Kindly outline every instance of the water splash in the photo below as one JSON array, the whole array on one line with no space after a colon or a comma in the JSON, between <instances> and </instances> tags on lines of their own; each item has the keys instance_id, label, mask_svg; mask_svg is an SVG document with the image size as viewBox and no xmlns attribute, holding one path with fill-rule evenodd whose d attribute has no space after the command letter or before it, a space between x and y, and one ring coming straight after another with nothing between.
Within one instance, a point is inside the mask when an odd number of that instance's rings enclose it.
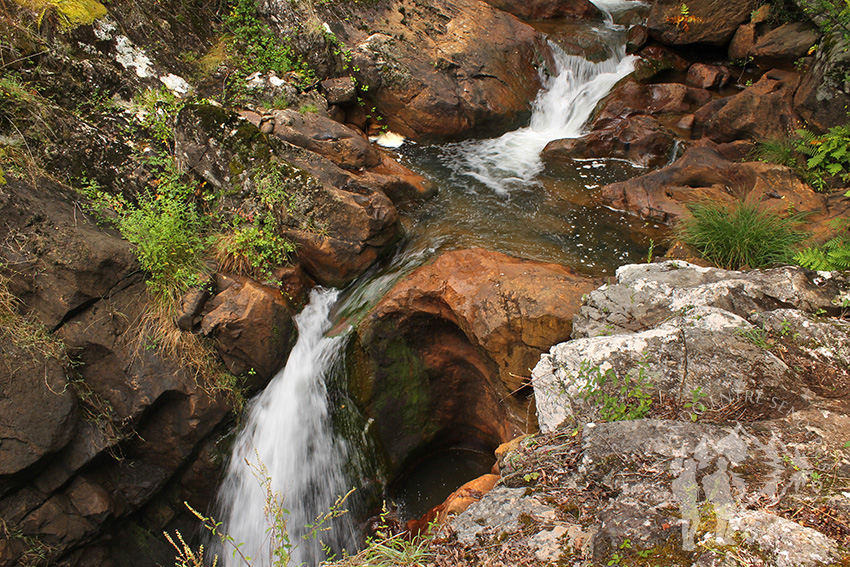
<instances>
[{"instance_id":1,"label":"water splash","mask_svg":"<svg viewBox=\"0 0 850 567\"><path fill-rule=\"evenodd\" d=\"M556 45L550 42L556 65L557 75L544 78L544 87L533 104L530 125L505 134L499 138L469 141L448 145L444 148L446 164L454 171L455 179L462 182L462 177L470 178L503 196L509 195L512 189L522 188L534 183L535 178L544 168L540 153L548 142L558 139L580 137L584 132L584 127L598 103L618 81L633 71L636 57L626 55L623 41L609 46L613 55L605 61L591 62L579 56L569 55ZM611 0L609 4L618 6L636 3L620 0Z\"/></svg>"},{"instance_id":2,"label":"water splash","mask_svg":"<svg viewBox=\"0 0 850 567\"><path fill-rule=\"evenodd\" d=\"M225 529L235 542L243 544L239 551L252 558L254 567L268 567L271 563L269 523L266 507L270 492L279 494L290 513L287 522L292 545L297 545L292 552L291 565L314 565L324 558L320 542L315 539L302 540L306 527L348 490L343 469L347 458L347 443L333 434L326 381L343 354L346 335L324 336L331 325L329 313L338 296L338 291L317 289L311 292L310 302L296 318L299 335L285 367L274 377L266 389L251 402L244 427L235 442L225 481L219 495ZM346 515L336 520L332 531L322 533L324 542L338 548L352 544L355 540L353 525ZM222 555L228 567L234 567L242 563L232 559L229 548Z\"/></svg>"}]
</instances>

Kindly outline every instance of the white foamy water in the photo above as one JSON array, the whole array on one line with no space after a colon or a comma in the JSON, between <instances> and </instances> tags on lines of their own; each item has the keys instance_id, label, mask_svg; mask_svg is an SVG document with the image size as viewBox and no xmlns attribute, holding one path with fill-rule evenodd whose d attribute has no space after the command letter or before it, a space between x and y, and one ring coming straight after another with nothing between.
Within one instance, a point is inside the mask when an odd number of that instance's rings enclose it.
<instances>
[{"instance_id":1,"label":"white foamy water","mask_svg":"<svg viewBox=\"0 0 850 567\"><path fill-rule=\"evenodd\" d=\"M225 530L236 543L241 543L240 551L253 559L252 567L267 567L271 564L268 514L266 508L270 491L283 499L283 507L289 511L287 521L292 543L296 545L290 565L314 565L324 558L319 541L315 539L301 540L304 528L332 506L337 498L348 490L343 470L347 449L344 441L335 437L332 430L326 379L342 355L345 336L324 337L330 327L329 312L338 295L337 291L313 290L309 303L296 318L299 335L285 367L275 376L265 390L251 402L243 428L235 443L225 481L219 493ZM344 516L335 521L332 531L320 534L326 543L330 536L338 546L354 543L354 534L350 519ZM244 563L232 557L232 547L219 551L226 566L235 567Z\"/></svg>"},{"instance_id":2,"label":"white foamy water","mask_svg":"<svg viewBox=\"0 0 850 567\"><path fill-rule=\"evenodd\" d=\"M593 63L579 56L568 55L557 45L550 43L555 59L557 75L544 79L544 87L534 102L529 126L505 134L499 138L469 141L447 146L446 151L450 166L458 175L471 177L501 195L508 195L511 189L526 186L544 169L540 154L548 142L559 139L580 137L584 132L584 127L599 101L606 96L617 82L633 71L636 57L625 55L625 45L610 45L613 54L608 60ZM596 4L610 16L609 10L636 4L622 0L601 1Z\"/></svg>"}]
</instances>

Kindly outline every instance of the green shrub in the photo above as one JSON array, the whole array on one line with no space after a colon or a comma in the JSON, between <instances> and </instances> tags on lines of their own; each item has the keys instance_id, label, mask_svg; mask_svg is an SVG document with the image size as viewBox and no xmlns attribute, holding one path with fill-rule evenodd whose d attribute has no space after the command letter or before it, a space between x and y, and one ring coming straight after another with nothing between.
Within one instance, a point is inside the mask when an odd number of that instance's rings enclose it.
<instances>
[{"instance_id":1,"label":"green shrub","mask_svg":"<svg viewBox=\"0 0 850 567\"><path fill-rule=\"evenodd\" d=\"M798 150L807 157L806 166L806 180L818 191L824 192L830 190L829 178L837 176L842 182L850 181L850 123L830 128L826 134L818 135L804 129L798 129L796 132L800 139L797 145Z\"/></svg>"},{"instance_id":2,"label":"green shrub","mask_svg":"<svg viewBox=\"0 0 850 567\"><path fill-rule=\"evenodd\" d=\"M266 73L272 71L281 76L290 71L297 71L307 83L313 77L310 70L284 38L279 38L259 15L255 0L233 0L229 14L225 19L224 26L231 39L229 46L235 70L234 79L240 81L254 72Z\"/></svg>"},{"instance_id":3,"label":"green shrub","mask_svg":"<svg viewBox=\"0 0 850 567\"><path fill-rule=\"evenodd\" d=\"M760 210L756 202L739 201L731 205L715 202L694 203L688 206L690 214L682 219L677 228L677 235L679 239L698 250L703 257L719 267L727 269L756 268L791 262L795 248L807 236L798 228L799 220L795 217L783 217L771 210Z\"/></svg>"},{"instance_id":4,"label":"green shrub","mask_svg":"<svg viewBox=\"0 0 850 567\"><path fill-rule=\"evenodd\" d=\"M217 261L221 270L240 274L259 279L269 280L273 278L272 269L288 262L290 256L296 249L291 242L278 235L274 226L266 226L248 225L237 228L232 232L219 235L215 244Z\"/></svg>"},{"instance_id":5,"label":"green shrub","mask_svg":"<svg viewBox=\"0 0 850 567\"><path fill-rule=\"evenodd\" d=\"M652 398L649 391L653 386L648 381L646 373L646 364L644 360L638 365L636 375L627 374L622 377L618 376L612 368L602 371L602 366L591 367L588 361L582 361L577 378L584 381L582 388L582 396L586 402L597 408L600 418L608 422L639 419L647 416L652 404Z\"/></svg>"},{"instance_id":6,"label":"green shrub","mask_svg":"<svg viewBox=\"0 0 850 567\"><path fill-rule=\"evenodd\" d=\"M151 274L149 285L155 295L170 295L170 291L178 292L200 283L199 275L205 268L202 260L205 247L205 240L203 235L204 223L193 204L169 195L148 193L144 195L120 217L118 224L119 231L130 242L136 246L136 253L142 268Z\"/></svg>"}]
</instances>

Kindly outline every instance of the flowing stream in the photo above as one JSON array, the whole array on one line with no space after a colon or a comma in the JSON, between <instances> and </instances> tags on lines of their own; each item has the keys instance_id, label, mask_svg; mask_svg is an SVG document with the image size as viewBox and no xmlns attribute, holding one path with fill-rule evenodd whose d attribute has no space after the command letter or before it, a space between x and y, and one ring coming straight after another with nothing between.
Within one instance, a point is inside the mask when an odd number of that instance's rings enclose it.
<instances>
[{"instance_id":1,"label":"flowing stream","mask_svg":"<svg viewBox=\"0 0 850 567\"><path fill-rule=\"evenodd\" d=\"M300 540L307 526L361 479L346 479L344 471L350 456L348 442L334 432L327 380L341 365L351 322L377 301L397 279L443 250L478 245L523 257L583 267L588 273L602 273L644 251L624 241L622 234L641 232L628 218L593 206L586 194L596 186L635 174L628 164L598 160L552 175L546 173L539 153L550 140L579 136L597 103L616 82L632 71L634 58L624 54L622 31L609 21L604 24L617 40L609 45L611 58L596 63L568 54L553 44L558 74L548 78L534 105L530 125L497 138L426 147L407 144L399 154L411 167L438 180L442 191L433 201L404 212L407 235L394 256L350 286L344 296L333 290L313 290L309 304L296 319L299 336L286 365L249 405L245 422L234 446L226 478L219 495L225 530L257 567L272 565L271 547L277 534L270 527L268 502L280 497L289 514L286 518L293 546L291 564L315 565L325 556L317 539ZM342 516L320 538L336 548L355 546L357 537L350 516ZM618 0L596 1L608 13L636 4ZM226 549L219 551L228 567L242 564Z\"/></svg>"},{"instance_id":2,"label":"flowing stream","mask_svg":"<svg viewBox=\"0 0 850 567\"><path fill-rule=\"evenodd\" d=\"M284 543L281 532L270 527L275 524L267 506L276 498L289 513L285 518L292 548L291 564L314 564L323 556L319 538L301 539L320 513L327 512L339 496L350 489L342 471L347 458L347 443L339 436L335 436L332 427L326 379L340 362L346 335L324 336L330 327L329 313L339 294L336 290L315 289L311 293L310 302L296 318L298 339L285 366L250 404L244 426L235 443L225 481L220 493L227 533L241 545L239 552L252 558L255 567L272 565L272 547ZM332 523L332 532L322 532L322 541L338 548L355 543L353 526L349 516L343 516ZM228 565L241 565L241 561L234 559L229 549L223 549Z\"/></svg>"}]
</instances>

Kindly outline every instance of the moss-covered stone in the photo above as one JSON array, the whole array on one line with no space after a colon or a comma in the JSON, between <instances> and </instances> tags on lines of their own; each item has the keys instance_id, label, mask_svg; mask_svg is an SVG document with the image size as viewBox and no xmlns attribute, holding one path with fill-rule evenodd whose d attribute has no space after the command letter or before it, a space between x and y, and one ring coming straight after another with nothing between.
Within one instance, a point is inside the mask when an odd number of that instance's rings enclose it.
<instances>
[{"instance_id":1,"label":"moss-covered stone","mask_svg":"<svg viewBox=\"0 0 850 567\"><path fill-rule=\"evenodd\" d=\"M69 30L84 25L90 24L96 20L106 16L108 12L105 6L95 0L14 0L16 3L42 14L54 8L61 19L63 27Z\"/></svg>"}]
</instances>

